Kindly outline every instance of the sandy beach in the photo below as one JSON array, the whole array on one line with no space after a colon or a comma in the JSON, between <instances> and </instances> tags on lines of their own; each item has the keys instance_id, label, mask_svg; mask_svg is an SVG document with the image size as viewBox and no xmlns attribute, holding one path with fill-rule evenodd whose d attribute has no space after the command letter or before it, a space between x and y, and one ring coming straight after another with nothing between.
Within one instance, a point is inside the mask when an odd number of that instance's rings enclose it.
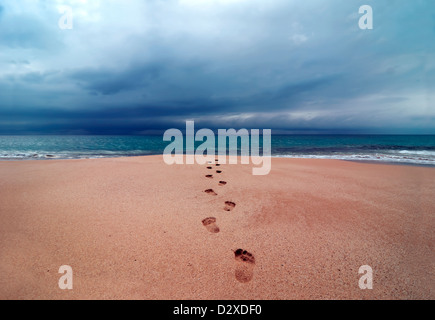
<instances>
[{"instance_id":1,"label":"sandy beach","mask_svg":"<svg viewBox=\"0 0 435 320\"><path fill-rule=\"evenodd\" d=\"M252 176L250 165L166 165L160 156L77 160L9 161L0 162L0 299L435 299L435 275L434 233L435 225L435 168L350 162L335 160L293 159L273 159L271 173L265 176ZM358 271L363 264L373 268L373 290L361 290L357 284L361 276ZM61 290L58 286L61 265L70 265L73 270L73 290Z\"/></svg>"}]
</instances>

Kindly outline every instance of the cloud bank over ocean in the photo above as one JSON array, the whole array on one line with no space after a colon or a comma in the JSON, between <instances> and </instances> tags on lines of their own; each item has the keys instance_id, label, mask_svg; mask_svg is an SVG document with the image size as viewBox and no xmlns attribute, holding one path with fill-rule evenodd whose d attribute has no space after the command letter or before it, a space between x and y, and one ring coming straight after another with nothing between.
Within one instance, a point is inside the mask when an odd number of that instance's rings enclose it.
<instances>
[{"instance_id":1,"label":"cloud bank over ocean","mask_svg":"<svg viewBox=\"0 0 435 320\"><path fill-rule=\"evenodd\" d=\"M186 120L194 120L197 126L213 128L271 128L277 132L358 133L435 133L435 15L435 4L431 1L317 1L259 0L81 1L19 1L5 0L0 6L0 134L134 134L158 132L172 127L183 128ZM359 30L359 8L363 3L373 7L374 30ZM58 25L61 4L73 8L73 30L61 30Z\"/></svg>"}]
</instances>

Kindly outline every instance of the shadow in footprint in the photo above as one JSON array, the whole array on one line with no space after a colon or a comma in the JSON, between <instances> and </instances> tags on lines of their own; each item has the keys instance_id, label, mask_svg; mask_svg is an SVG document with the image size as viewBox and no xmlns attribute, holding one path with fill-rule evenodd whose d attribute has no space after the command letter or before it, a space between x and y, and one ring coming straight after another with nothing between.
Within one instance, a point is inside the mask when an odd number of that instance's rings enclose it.
<instances>
[{"instance_id":1,"label":"shadow in footprint","mask_svg":"<svg viewBox=\"0 0 435 320\"><path fill-rule=\"evenodd\" d=\"M202 223L206 228L209 232L214 233L218 233L220 230L218 226L216 224L216 218L212 217L210 217L203 220L202 219Z\"/></svg>"},{"instance_id":2,"label":"shadow in footprint","mask_svg":"<svg viewBox=\"0 0 435 320\"><path fill-rule=\"evenodd\" d=\"M221 165L220 164L216 164L217 167Z\"/></svg>"},{"instance_id":3,"label":"shadow in footprint","mask_svg":"<svg viewBox=\"0 0 435 320\"><path fill-rule=\"evenodd\" d=\"M205 193L216 196L218 194L212 189L208 189L204 191Z\"/></svg>"},{"instance_id":4,"label":"shadow in footprint","mask_svg":"<svg viewBox=\"0 0 435 320\"><path fill-rule=\"evenodd\" d=\"M223 172L219 170L217 170L217 171L215 172L219 174Z\"/></svg>"},{"instance_id":5,"label":"shadow in footprint","mask_svg":"<svg viewBox=\"0 0 435 320\"><path fill-rule=\"evenodd\" d=\"M225 181L219 181L219 186L223 186L227 184L227 182Z\"/></svg>"},{"instance_id":6,"label":"shadow in footprint","mask_svg":"<svg viewBox=\"0 0 435 320\"><path fill-rule=\"evenodd\" d=\"M233 210L236 205L235 203L230 201L226 201L225 204L224 210L226 211L230 211Z\"/></svg>"},{"instance_id":7,"label":"shadow in footprint","mask_svg":"<svg viewBox=\"0 0 435 320\"><path fill-rule=\"evenodd\" d=\"M213 168L209 166L209 167L206 168L208 169L213 169Z\"/></svg>"},{"instance_id":8,"label":"shadow in footprint","mask_svg":"<svg viewBox=\"0 0 435 320\"><path fill-rule=\"evenodd\" d=\"M213 175L207 175L204 177L209 178L211 178L209 179L213 178Z\"/></svg>"},{"instance_id":9,"label":"shadow in footprint","mask_svg":"<svg viewBox=\"0 0 435 320\"><path fill-rule=\"evenodd\" d=\"M246 283L252 280L253 276L253 273L255 265L255 259L253 255L247 251L242 249L236 249L238 250L234 251L235 256L236 264L235 276L238 281L242 283Z\"/></svg>"}]
</instances>

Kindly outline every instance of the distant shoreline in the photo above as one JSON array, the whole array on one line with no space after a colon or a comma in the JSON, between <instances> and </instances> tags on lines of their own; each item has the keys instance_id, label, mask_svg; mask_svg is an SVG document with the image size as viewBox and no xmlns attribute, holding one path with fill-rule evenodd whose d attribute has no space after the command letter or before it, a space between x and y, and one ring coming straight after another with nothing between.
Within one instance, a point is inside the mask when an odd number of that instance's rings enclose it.
<instances>
[{"instance_id":1,"label":"distant shoreline","mask_svg":"<svg viewBox=\"0 0 435 320\"><path fill-rule=\"evenodd\" d=\"M287 159L318 160L333 160L351 162L359 163L364 164L379 164L386 165L405 166L420 167L431 168L435 168L435 164L422 164L418 163L393 161L373 160L342 159L338 158L326 158L304 157L278 156L272 155L271 158L282 159ZM110 159L130 158L141 157L145 157L162 156L162 154L149 154L145 155L128 155L109 157L110 156L102 157L73 158L55 158L57 157L49 158L19 158L14 159L0 158L0 163L5 162L38 161L49 161L60 160L64 161L73 160L87 160Z\"/></svg>"},{"instance_id":2,"label":"distant shoreline","mask_svg":"<svg viewBox=\"0 0 435 320\"><path fill-rule=\"evenodd\" d=\"M401 164L419 166L435 165L435 135L410 135L406 136L380 135L376 136L368 135L272 135L270 150L272 157L314 159L332 159L382 163ZM43 160L47 158L68 159L104 158L146 156L163 154L171 142L163 141L161 136L17 136L9 137L0 135L0 160ZM192 152L201 148L202 141L198 141L193 145L185 145L175 152ZM209 153L221 153L217 149ZM239 139L238 146L241 150L241 140ZM262 154L261 143L259 154ZM215 144L215 149L219 145Z\"/></svg>"}]
</instances>

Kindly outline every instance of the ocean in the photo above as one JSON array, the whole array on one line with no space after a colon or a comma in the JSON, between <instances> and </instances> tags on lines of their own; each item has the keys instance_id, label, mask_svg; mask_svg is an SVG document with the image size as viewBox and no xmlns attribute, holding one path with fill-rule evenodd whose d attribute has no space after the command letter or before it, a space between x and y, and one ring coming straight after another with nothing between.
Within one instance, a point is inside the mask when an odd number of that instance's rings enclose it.
<instances>
[{"instance_id":1,"label":"ocean","mask_svg":"<svg viewBox=\"0 0 435 320\"><path fill-rule=\"evenodd\" d=\"M272 135L272 157L336 159L360 161L368 161L435 166L435 135ZM0 136L0 160L29 160L97 158L152 155L162 154L164 149L169 143L164 141L162 135L148 136L81 136Z\"/></svg>"}]
</instances>

